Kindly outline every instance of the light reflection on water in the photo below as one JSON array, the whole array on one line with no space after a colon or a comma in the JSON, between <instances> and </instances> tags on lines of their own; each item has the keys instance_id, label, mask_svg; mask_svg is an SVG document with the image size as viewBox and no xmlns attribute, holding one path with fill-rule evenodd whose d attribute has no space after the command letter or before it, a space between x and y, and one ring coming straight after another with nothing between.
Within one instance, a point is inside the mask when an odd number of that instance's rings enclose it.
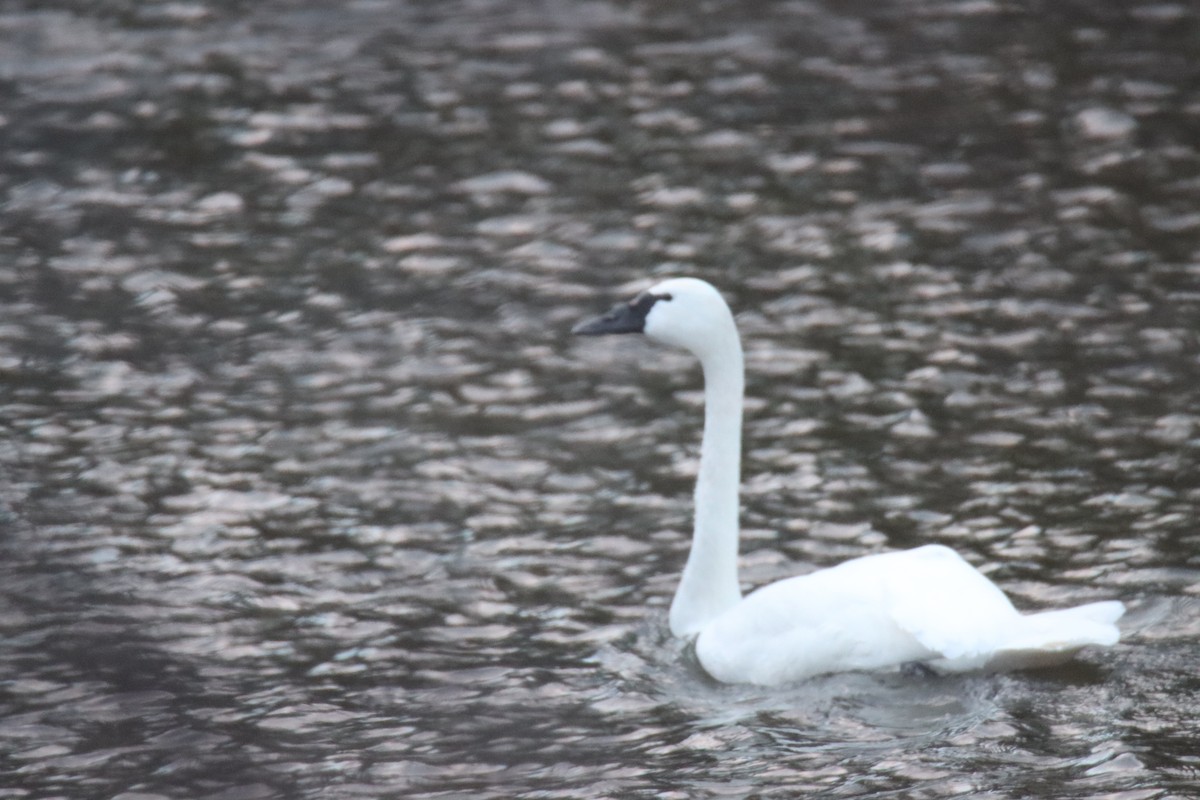
<instances>
[{"instance_id":1,"label":"light reflection on water","mask_svg":"<svg viewBox=\"0 0 1200 800\"><path fill-rule=\"evenodd\" d=\"M0 12L14 45L4 52L0 242L0 497L4 527L0 615L0 787L31 797L832 796L1172 796L1195 787L1196 612L1197 302L1195 13L1184 5L1066 6L1034 16L985 4L709 6L699 12L596 4L537 12L504 2L464 8L361 2L336 13L299 4L141 3ZM1000 676L840 675L774 691L715 685L665 629L665 608L685 554L699 420L698 373L686 358L627 340L580 345L564 335L572 323L661 274L686 272L718 282L737 309L749 361L742 578L749 586L878 549L940 540L957 548L1030 609L1119 596L1131 605L1124 644L1053 672Z\"/></svg>"}]
</instances>

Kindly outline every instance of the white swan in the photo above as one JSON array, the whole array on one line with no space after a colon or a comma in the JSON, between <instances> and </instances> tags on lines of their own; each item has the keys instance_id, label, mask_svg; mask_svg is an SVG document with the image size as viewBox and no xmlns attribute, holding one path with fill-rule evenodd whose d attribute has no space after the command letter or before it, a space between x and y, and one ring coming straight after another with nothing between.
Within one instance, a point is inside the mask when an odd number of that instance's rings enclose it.
<instances>
[{"instance_id":1,"label":"white swan","mask_svg":"<svg viewBox=\"0 0 1200 800\"><path fill-rule=\"evenodd\" d=\"M1126 610L1120 601L1099 602L1068 609L1022 615L996 586L952 550L940 545L859 557L828 569L772 583L742 598L737 576L740 453L744 374L742 349L731 311L715 288L698 278L676 278L662 282L595 319L577 325L572 333L583 335L637 333L691 351L702 363L705 386L705 412L691 550L668 615L671 632L682 637L697 635L695 649L700 663L714 678L728 683L778 684L830 672L874 669L918 661L942 672L1043 666L1064 661L1085 645L1113 645L1120 637L1115 623Z\"/></svg>"}]
</instances>

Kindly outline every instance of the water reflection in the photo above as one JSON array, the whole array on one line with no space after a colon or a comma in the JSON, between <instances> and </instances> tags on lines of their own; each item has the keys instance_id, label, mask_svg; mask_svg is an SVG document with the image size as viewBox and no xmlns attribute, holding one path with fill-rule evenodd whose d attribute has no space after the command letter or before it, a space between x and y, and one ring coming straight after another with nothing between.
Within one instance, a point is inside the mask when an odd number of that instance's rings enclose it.
<instances>
[{"instance_id":1,"label":"water reflection","mask_svg":"<svg viewBox=\"0 0 1200 800\"><path fill-rule=\"evenodd\" d=\"M78 3L3 12L0 258L0 548L0 730L3 785L31 796L220 797L746 795L984 794L1154 797L1188 793L1195 781L1196 502L1196 123L1194 11L1182 4L1062 5L1032 13L988 4L711 4L701 9L595 3L539 9L508 3L425 6L367 0L334 10L305 3ZM620 341L579 351L564 335L573 321L660 273L695 272L722 286L737 310L749 352L743 576L752 585L882 548L949 542L1031 609L1117 596L1131 604L1126 643L1060 672L931 680L909 675L836 676L773 693L713 685L665 630L665 606L684 556L698 426L698 378L682 357Z\"/></svg>"}]
</instances>

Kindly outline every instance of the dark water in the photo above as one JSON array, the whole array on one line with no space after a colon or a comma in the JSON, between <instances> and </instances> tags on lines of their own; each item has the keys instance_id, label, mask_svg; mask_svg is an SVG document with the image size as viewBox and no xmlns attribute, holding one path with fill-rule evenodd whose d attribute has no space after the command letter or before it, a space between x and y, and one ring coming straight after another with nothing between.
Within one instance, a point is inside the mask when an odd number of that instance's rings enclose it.
<instances>
[{"instance_id":1,"label":"dark water","mask_svg":"<svg viewBox=\"0 0 1200 800\"><path fill-rule=\"evenodd\" d=\"M1186 797L1200 787L1200 475L1200 15L1191 3L811 2L142 2L107 0L0 5L0 796L21 798L846 797ZM836 676L774 691L716 686L665 631L665 608L685 554L698 430L699 376L686 358L632 341L571 342L569 325L660 275L688 273L716 282L738 310L750 366L742 578L751 585L862 553L932 541L954 545L1028 609L1117 597L1130 605L1123 643L1052 672L939 679L897 674Z\"/></svg>"}]
</instances>

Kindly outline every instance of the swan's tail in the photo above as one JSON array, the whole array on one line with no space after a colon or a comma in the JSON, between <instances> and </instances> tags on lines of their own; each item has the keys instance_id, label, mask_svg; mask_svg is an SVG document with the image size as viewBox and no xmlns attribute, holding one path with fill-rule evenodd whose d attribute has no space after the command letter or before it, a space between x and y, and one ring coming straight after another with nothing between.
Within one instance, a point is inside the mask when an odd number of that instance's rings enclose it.
<instances>
[{"instance_id":1,"label":"swan's tail","mask_svg":"<svg viewBox=\"0 0 1200 800\"><path fill-rule=\"evenodd\" d=\"M1008 669L1055 665L1067 660L1080 649L1088 645L1109 646L1118 642L1121 634L1115 623L1125 612L1125 606L1119 601L1103 601L1067 609L1048 611L1022 616L1019 624L988 661L988 669Z\"/></svg>"}]
</instances>

